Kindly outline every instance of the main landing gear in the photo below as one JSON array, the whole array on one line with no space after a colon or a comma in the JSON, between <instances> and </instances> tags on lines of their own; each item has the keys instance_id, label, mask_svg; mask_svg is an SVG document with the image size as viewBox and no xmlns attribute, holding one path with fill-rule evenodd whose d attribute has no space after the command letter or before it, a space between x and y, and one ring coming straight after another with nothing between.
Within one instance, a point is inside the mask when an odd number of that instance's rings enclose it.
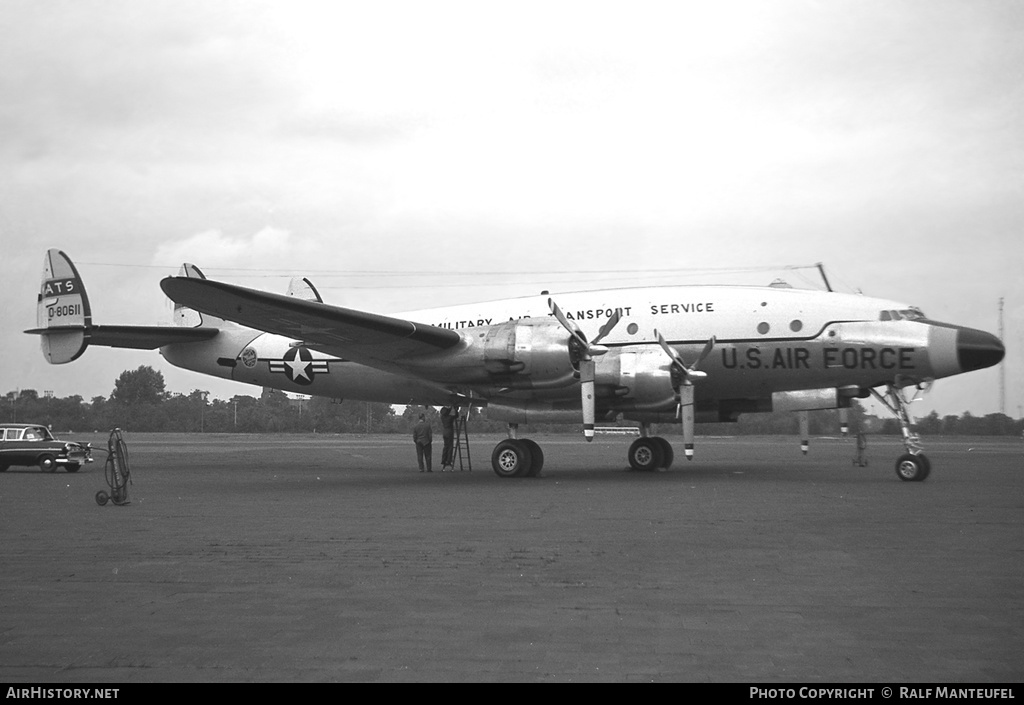
<instances>
[{"instance_id":1,"label":"main landing gear","mask_svg":"<svg viewBox=\"0 0 1024 705\"><path fill-rule=\"evenodd\" d=\"M636 471L653 471L669 468L674 460L674 453L671 444L665 438L648 436L648 424L641 424L641 436L632 443L628 451L628 460L631 468Z\"/></svg>"},{"instance_id":2,"label":"main landing gear","mask_svg":"<svg viewBox=\"0 0 1024 705\"><path fill-rule=\"evenodd\" d=\"M544 455L540 446L533 439L516 439L517 425L509 424L509 438L498 443L492 453L492 468L499 477L505 478L538 476L543 468ZM628 451L628 460L632 469L638 471L653 471L670 467L675 456L671 444L664 438L647 436L647 426L643 425L641 429L642 436L633 442Z\"/></svg>"},{"instance_id":3,"label":"main landing gear","mask_svg":"<svg viewBox=\"0 0 1024 705\"><path fill-rule=\"evenodd\" d=\"M922 446L918 437L911 428L911 421L908 411L908 405L917 399L917 396L909 400L905 398L900 388L890 384L886 386L886 392L884 396L874 389L869 390L896 417L900 424L906 452L896 460L895 469L897 476L903 481L923 481L929 476L931 467L929 459L924 455ZM928 386L918 386L918 390L925 390Z\"/></svg>"},{"instance_id":4,"label":"main landing gear","mask_svg":"<svg viewBox=\"0 0 1024 705\"><path fill-rule=\"evenodd\" d=\"M544 462L544 456L541 447L534 440L511 437L498 443L492 453L492 467L495 473L501 478L526 477L536 477L541 472ZM510 424L510 434L514 437L516 429Z\"/></svg>"}]
</instances>

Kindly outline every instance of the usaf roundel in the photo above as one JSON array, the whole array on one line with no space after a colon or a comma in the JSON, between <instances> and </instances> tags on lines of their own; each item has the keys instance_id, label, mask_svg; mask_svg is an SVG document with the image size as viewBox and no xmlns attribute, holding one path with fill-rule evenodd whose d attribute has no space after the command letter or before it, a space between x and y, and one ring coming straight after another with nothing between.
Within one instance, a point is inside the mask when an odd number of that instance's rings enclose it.
<instances>
[{"instance_id":1,"label":"usaf roundel","mask_svg":"<svg viewBox=\"0 0 1024 705\"><path fill-rule=\"evenodd\" d=\"M301 385L311 385L316 373L329 373L328 361L324 360L314 360L310 351L304 346L292 347L286 352L281 360L269 360L269 368L271 373L283 373L291 382Z\"/></svg>"}]
</instances>

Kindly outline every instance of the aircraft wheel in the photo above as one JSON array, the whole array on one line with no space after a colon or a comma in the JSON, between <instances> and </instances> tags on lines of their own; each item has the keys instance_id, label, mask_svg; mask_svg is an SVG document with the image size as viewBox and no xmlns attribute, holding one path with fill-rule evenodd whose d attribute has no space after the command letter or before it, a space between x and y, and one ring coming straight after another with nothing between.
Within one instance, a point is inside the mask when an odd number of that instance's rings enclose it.
<instances>
[{"instance_id":1,"label":"aircraft wheel","mask_svg":"<svg viewBox=\"0 0 1024 705\"><path fill-rule=\"evenodd\" d=\"M544 461L544 455L540 445L531 439L522 439L520 442L527 447L530 455L530 464L526 476L533 477L539 476L543 467Z\"/></svg>"},{"instance_id":2,"label":"aircraft wheel","mask_svg":"<svg viewBox=\"0 0 1024 705\"><path fill-rule=\"evenodd\" d=\"M44 454L38 457L37 464L41 471L49 473L54 472L56 468L56 461L53 455L48 454Z\"/></svg>"},{"instance_id":3,"label":"aircraft wheel","mask_svg":"<svg viewBox=\"0 0 1024 705\"><path fill-rule=\"evenodd\" d=\"M664 465L664 455L661 444L654 438L639 438L631 444L628 453L628 460L633 469L639 471L652 471Z\"/></svg>"},{"instance_id":4,"label":"aircraft wheel","mask_svg":"<svg viewBox=\"0 0 1024 705\"><path fill-rule=\"evenodd\" d=\"M927 478L930 472L930 461L922 454L914 454L908 453L901 456L897 459L895 468L898 476L902 481L922 481Z\"/></svg>"},{"instance_id":5,"label":"aircraft wheel","mask_svg":"<svg viewBox=\"0 0 1024 705\"><path fill-rule=\"evenodd\" d=\"M497 444L492 454L492 468L499 477L507 478L527 476L530 471L531 459L529 448L520 441L515 439L507 439Z\"/></svg>"},{"instance_id":6,"label":"aircraft wheel","mask_svg":"<svg viewBox=\"0 0 1024 705\"><path fill-rule=\"evenodd\" d=\"M662 437L654 437L652 440L656 441L661 448L662 454L662 462L659 467L667 469L672 465L674 458L674 452L671 443L666 439Z\"/></svg>"}]
</instances>

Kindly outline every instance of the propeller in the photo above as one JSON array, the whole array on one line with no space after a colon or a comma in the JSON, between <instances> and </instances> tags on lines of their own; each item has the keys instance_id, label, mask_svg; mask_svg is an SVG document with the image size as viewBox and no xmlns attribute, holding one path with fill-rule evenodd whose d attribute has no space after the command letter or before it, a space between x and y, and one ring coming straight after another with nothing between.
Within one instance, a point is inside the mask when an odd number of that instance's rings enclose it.
<instances>
[{"instance_id":1,"label":"propeller","mask_svg":"<svg viewBox=\"0 0 1024 705\"><path fill-rule=\"evenodd\" d=\"M570 334L569 348L571 357L577 362L581 383L581 401L585 439L589 442L594 438L595 413L595 386L596 364L592 358L608 353L608 348L599 344L614 328L620 320L620 313L617 308L600 329L593 342L589 342L577 324L566 317L553 299L549 298L547 303L552 313L560 323Z\"/></svg>"},{"instance_id":2,"label":"propeller","mask_svg":"<svg viewBox=\"0 0 1024 705\"><path fill-rule=\"evenodd\" d=\"M681 421L683 429L685 455L688 460L692 460L694 449L694 382L706 378L708 374L697 369L700 364L710 353L716 343L716 339L713 335L708 341L695 362L691 365L687 365L677 351L669 345L661 334L655 329L655 334L659 344L672 361L672 383L677 395L677 418Z\"/></svg>"}]
</instances>

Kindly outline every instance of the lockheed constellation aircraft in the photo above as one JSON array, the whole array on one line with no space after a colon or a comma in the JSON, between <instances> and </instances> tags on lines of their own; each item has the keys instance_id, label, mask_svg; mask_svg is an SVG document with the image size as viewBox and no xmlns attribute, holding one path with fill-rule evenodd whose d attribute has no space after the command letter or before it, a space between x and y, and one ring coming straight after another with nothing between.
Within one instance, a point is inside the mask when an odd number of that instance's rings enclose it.
<instances>
[{"instance_id":1,"label":"lockheed constellation aircraft","mask_svg":"<svg viewBox=\"0 0 1024 705\"><path fill-rule=\"evenodd\" d=\"M907 393L926 388L936 379L997 365L1005 355L1001 340L986 332L931 320L914 306L866 296L777 286L671 286L612 289L527 297L415 311L387 316L325 304L310 281L294 279L286 295L275 294L207 279L197 267L185 263L178 276L163 278L161 288L174 303L175 326L95 325L83 283L71 259L55 248L46 253L36 329L46 360L57 365L77 359L89 345L157 350L173 365L227 379L297 393L395 404L485 406L488 417L508 422L508 435L492 452L492 467L499 477L533 476L540 472L545 456L536 441L518 437L518 424L547 421L582 423L585 438L592 439L596 420L624 419L639 422L641 436L629 446L628 461L635 470L667 468L674 458L671 444L650 434L651 423L682 423L685 458L693 458L695 422L735 421L740 414L781 410L797 411L805 440L808 410L849 408L853 399L875 397L900 421L906 452L896 460L896 474L906 482L926 479L931 466L911 428Z\"/></svg>"}]
</instances>

